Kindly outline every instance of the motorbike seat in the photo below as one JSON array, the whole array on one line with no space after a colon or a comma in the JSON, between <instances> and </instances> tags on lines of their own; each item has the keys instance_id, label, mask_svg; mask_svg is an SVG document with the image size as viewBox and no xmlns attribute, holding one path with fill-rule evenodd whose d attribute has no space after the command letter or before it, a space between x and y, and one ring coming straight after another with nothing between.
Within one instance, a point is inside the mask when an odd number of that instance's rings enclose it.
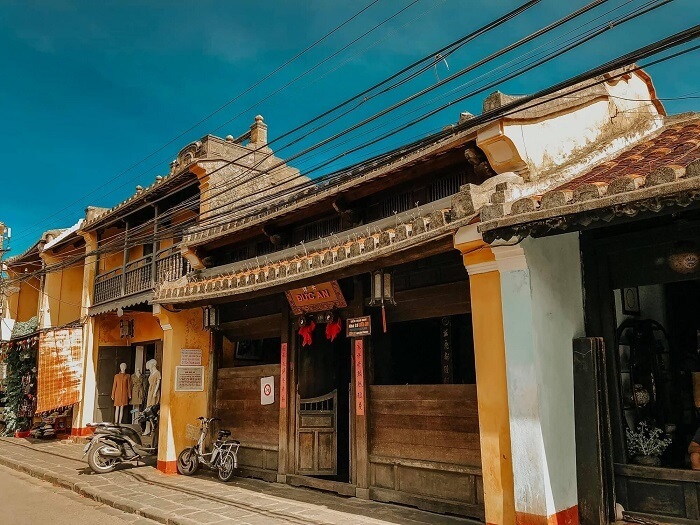
<instances>
[{"instance_id":1,"label":"motorbike seat","mask_svg":"<svg viewBox=\"0 0 700 525\"><path fill-rule=\"evenodd\" d=\"M219 430L218 433L218 438L220 439L225 438L231 436L231 431L227 430Z\"/></svg>"}]
</instances>

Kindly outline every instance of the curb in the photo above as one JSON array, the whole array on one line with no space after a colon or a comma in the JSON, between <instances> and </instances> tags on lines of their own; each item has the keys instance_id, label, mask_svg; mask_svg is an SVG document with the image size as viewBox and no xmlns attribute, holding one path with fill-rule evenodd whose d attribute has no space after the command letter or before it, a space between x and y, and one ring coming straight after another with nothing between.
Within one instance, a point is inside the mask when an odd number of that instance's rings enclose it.
<instances>
[{"instance_id":1,"label":"curb","mask_svg":"<svg viewBox=\"0 0 700 525\"><path fill-rule=\"evenodd\" d=\"M37 467L31 467L9 459L0 455L0 464L6 467L71 491L79 495L126 513L146 518L164 525L192 525L192 520L185 518L178 518L172 514L152 507L140 507L133 504L130 500L117 496L111 496L85 483L73 483L48 470Z\"/></svg>"}]
</instances>

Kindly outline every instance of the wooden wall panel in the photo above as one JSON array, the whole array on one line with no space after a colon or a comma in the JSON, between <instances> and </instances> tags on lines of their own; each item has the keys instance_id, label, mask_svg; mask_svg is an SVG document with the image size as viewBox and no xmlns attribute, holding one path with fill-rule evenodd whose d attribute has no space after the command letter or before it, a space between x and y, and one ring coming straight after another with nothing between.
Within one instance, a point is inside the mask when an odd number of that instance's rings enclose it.
<instances>
[{"instance_id":1,"label":"wooden wall panel","mask_svg":"<svg viewBox=\"0 0 700 525\"><path fill-rule=\"evenodd\" d=\"M233 438L238 439L243 443L262 444L278 447L279 443L279 385L280 365L265 365L219 369L217 383L216 416L222 419L219 427L231 430ZM275 400L274 404L264 406L260 404L260 378L270 376L275 376Z\"/></svg>"},{"instance_id":2,"label":"wooden wall panel","mask_svg":"<svg viewBox=\"0 0 700 525\"><path fill-rule=\"evenodd\" d=\"M370 454L399 458L449 463L459 465L481 467L477 401L475 385L402 385L398 386L370 386Z\"/></svg>"}]
</instances>

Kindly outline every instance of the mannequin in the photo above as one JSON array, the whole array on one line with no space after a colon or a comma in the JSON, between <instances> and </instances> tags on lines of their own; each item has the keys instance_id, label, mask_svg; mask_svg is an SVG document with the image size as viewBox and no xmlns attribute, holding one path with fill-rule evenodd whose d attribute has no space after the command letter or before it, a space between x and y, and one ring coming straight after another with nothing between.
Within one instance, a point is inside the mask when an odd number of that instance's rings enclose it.
<instances>
[{"instance_id":1,"label":"mannequin","mask_svg":"<svg viewBox=\"0 0 700 525\"><path fill-rule=\"evenodd\" d=\"M114 378L111 399L113 400L115 409L115 423L120 424L122 421L124 406L128 405L131 394L131 380L130 375L126 373L127 364L122 362L119 366L121 371L114 376Z\"/></svg>"},{"instance_id":2,"label":"mannequin","mask_svg":"<svg viewBox=\"0 0 700 525\"><path fill-rule=\"evenodd\" d=\"M132 417L132 423L135 423L137 415L137 411L140 411L142 405L144 400L145 383L145 379L141 372L141 368L137 367L131 377L131 405L133 406Z\"/></svg>"},{"instance_id":3,"label":"mannequin","mask_svg":"<svg viewBox=\"0 0 700 525\"><path fill-rule=\"evenodd\" d=\"M158 364L154 358L146 362L146 367L150 373L148 380L148 390L146 402L146 408L158 404L160 400L160 389L161 375L156 366ZM146 426L146 430L144 435L148 435L152 432L150 420Z\"/></svg>"}]
</instances>

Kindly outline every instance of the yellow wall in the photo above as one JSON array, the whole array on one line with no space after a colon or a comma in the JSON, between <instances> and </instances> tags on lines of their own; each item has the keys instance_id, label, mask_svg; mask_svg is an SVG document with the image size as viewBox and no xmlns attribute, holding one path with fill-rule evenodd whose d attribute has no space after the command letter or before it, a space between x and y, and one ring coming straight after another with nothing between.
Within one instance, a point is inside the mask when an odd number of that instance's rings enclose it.
<instances>
[{"instance_id":1,"label":"yellow wall","mask_svg":"<svg viewBox=\"0 0 700 525\"><path fill-rule=\"evenodd\" d=\"M24 322L37 315L39 306L39 292L41 284L40 279L36 277L31 277L23 281L12 283L10 286L19 288L19 290L9 295L8 300L9 317L17 321ZM24 274L25 267L28 273L34 272L41 268L40 262L34 265L30 265L8 269L8 277L12 280Z\"/></svg>"},{"instance_id":2,"label":"yellow wall","mask_svg":"<svg viewBox=\"0 0 700 525\"><path fill-rule=\"evenodd\" d=\"M455 246L462 252L465 265L469 272L476 374L485 512L485 523L502 525L515 523L514 482L513 478L506 369L506 361L502 311L500 277L495 265L495 258L489 246L480 241L473 241Z\"/></svg>"},{"instance_id":3,"label":"yellow wall","mask_svg":"<svg viewBox=\"0 0 700 525\"><path fill-rule=\"evenodd\" d=\"M80 319L81 311L83 276L83 260L73 266L57 271L51 271L44 276L44 295L41 306L42 312L41 326L45 328L61 326ZM47 266L61 262L62 258L49 252L43 252L41 256Z\"/></svg>"},{"instance_id":4,"label":"yellow wall","mask_svg":"<svg viewBox=\"0 0 700 525\"><path fill-rule=\"evenodd\" d=\"M212 350L210 332L203 329L201 309L196 308L173 314L162 309L158 315L161 324L164 328L164 343L161 394L161 413L159 439L158 466L161 471L172 473L176 471L176 461L178 453L193 443L186 438L186 424L196 424L196 418L200 416L208 416L208 412L213 371ZM201 349L205 381L204 392L174 392L176 367L180 364L180 353L181 349Z\"/></svg>"},{"instance_id":5,"label":"yellow wall","mask_svg":"<svg viewBox=\"0 0 700 525\"><path fill-rule=\"evenodd\" d=\"M99 346L124 346L143 342L154 341L163 339L163 332L158 322L151 313L145 312L125 312L121 318L114 312L98 316L96 320L95 338L97 342L95 352ZM128 339L120 337L120 319L125 321L134 319L134 337Z\"/></svg>"}]
</instances>

